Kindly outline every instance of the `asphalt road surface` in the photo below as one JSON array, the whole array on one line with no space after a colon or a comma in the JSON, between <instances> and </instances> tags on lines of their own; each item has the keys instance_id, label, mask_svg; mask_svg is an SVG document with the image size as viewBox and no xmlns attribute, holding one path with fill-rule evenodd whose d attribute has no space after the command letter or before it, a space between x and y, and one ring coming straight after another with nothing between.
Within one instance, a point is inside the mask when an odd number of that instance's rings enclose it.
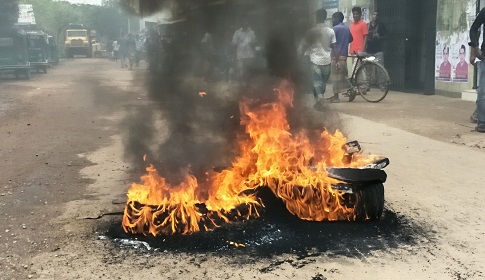
<instances>
[{"instance_id":1,"label":"asphalt road surface","mask_svg":"<svg viewBox=\"0 0 485 280\"><path fill-rule=\"evenodd\" d=\"M361 223L316 223L300 221L276 206L270 209L264 217L247 223L228 226L216 231L183 236L137 238L124 234L120 226L127 189L143 172L142 156L162 146L168 132L162 121L165 107L155 101L144 81L148 73L144 64L132 71L120 68L118 63L102 59L74 59L64 61L44 74L36 74L28 81L2 76L0 82L0 235L0 279L314 279L483 279L485 275L485 219L483 215L485 191L485 135L474 132L468 118L474 107L473 103L445 97L391 92L382 103L372 104L358 98L353 103L325 104L327 113L313 112L314 120L331 122L328 127L340 127L350 140L359 139L364 151L387 156L392 163L386 169L388 180L385 184L386 201L384 215L380 221ZM198 97L199 89L230 100L233 84L221 83L209 86L195 79L188 88ZM154 131L147 134L145 123L152 123ZM306 96L305 105L311 110L311 96ZM232 247L231 242L245 243L246 247ZM142 139L150 139L150 145L142 145Z\"/></svg>"}]
</instances>

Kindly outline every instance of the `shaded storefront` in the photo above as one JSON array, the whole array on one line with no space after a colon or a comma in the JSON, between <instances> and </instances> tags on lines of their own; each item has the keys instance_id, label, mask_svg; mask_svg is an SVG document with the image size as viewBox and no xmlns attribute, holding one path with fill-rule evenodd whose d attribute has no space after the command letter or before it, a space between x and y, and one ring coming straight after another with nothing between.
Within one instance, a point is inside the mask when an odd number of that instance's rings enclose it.
<instances>
[{"instance_id":1,"label":"shaded storefront","mask_svg":"<svg viewBox=\"0 0 485 280\"><path fill-rule=\"evenodd\" d=\"M376 7L379 11L380 19L385 23L388 30L388 34L385 46L385 55L386 67L390 75L392 83L391 88L395 90L409 92L423 92L426 94L433 94L435 87L434 81L435 53L436 13L437 0L429 0L425 1L417 0L397 0L393 1L381 0L376 0Z\"/></svg>"},{"instance_id":2,"label":"shaded storefront","mask_svg":"<svg viewBox=\"0 0 485 280\"><path fill-rule=\"evenodd\" d=\"M369 24L372 12L378 10L381 22L387 26L387 35L384 43L385 49L385 66L391 76L391 90L429 94L443 94L459 96L462 91L473 88L474 67L468 63L469 50L468 45L468 31L480 5L479 0L313 0L306 1L288 0L245 1L241 0L218 1L213 0L197 2L199 7L182 10L183 17L188 19L187 23L193 33L193 44L198 44L205 31L210 31L218 45L222 45L239 26L242 20L248 20L258 37L263 56L269 56L267 61L278 76L287 76L296 60L295 53L297 44L305 32L314 22L314 12L321 8L327 9L329 18L336 11L340 11L345 15L345 24L350 24L352 20L351 7L360 6L363 10L363 20ZM275 53L275 48L281 52Z\"/></svg>"}]
</instances>

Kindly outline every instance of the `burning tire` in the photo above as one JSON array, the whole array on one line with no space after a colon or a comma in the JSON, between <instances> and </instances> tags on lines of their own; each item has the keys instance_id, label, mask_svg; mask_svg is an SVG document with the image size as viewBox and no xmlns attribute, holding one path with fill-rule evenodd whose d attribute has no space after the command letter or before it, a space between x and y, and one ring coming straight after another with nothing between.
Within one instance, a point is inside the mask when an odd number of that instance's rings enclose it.
<instances>
[{"instance_id":1,"label":"burning tire","mask_svg":"<svg viewBox=\"0 0 485 280\"><path fill-rule=\"evenodd\" d=\"M354 214L353 221L379 220L382 215L384 207L384 183L387 179L387 175L382 169L386 167L389 163L389 159L382 158L363 168L327 168L328 176L342 181L342 183L332 185L333 189L344 193L343 197L345 205L354 209Z\"/></svg>"},{"instance_id":2,"label":"burning tire","mask_svg":"<svg viewBox=\"0 0 485 280\"><path fill-rule=\"evenodd\" d=\"M353 196L355 202L354 207L355 213L355 221L375 220L379 220L382 215L384 207L384 187L382 183L376 183L360 189L356 190Z\"/></svg>"}]
</instances>

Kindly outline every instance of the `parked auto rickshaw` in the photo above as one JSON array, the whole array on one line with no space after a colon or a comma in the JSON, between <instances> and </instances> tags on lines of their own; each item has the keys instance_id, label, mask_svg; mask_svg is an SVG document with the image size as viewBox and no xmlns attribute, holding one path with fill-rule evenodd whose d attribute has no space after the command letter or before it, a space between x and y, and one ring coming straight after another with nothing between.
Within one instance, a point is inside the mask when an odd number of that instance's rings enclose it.
<instances>
[{"instance_id":1,"label":"parked auto rickshaw","mask_svg":"<svg viewBox=\"0 0 485 280\"><path fill-rule=\"evenodd\" d=\"M58 46L56 41L54 37L50 35L48 35L49 54L49 64L54 65L52 64L57 64L59 63Z\"/></svg>"},{"instance_id":2,"label":"parked auto rickshaw","mask_svg":"<svg viewBox=\"0 0 485 280\"><path fill-rule=\"evenodd\" d=\"M3 71L15 73L17 79L21 74L25 76L26 79L30 79L30 67L28 47L26 36L26 34L23 30L15 28L10 28L8 29L0 29L0 71L4 72Z\"/></svg>"},{"instance_id":3,"label":"parked auto rickshaw","mask_svg":"<svg viewBox=\"0 0 485 280\"><path fill-rule=\"evenodd\" d=\"M49 65L48 59L49 57L49 50L48 39L47 34L40 30L28 30L27 33L28 42L29 50L30 63L33 68L35 68L39 73L41 69L45 73L47 73L47 69Z\"/></svg>"}]
</instances>

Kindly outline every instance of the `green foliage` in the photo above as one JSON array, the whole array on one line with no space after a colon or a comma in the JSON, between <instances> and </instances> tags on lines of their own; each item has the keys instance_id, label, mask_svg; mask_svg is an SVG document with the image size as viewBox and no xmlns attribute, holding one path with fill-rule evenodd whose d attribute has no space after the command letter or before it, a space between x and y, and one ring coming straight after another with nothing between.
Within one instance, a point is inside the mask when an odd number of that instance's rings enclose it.
<instances>
[{"instance_id":1,"label":"green foliage","mask_svg":"<svg viewBox=\"0 0 485 280\"><path fill-rule=\"evenodd\" d=\"M107 1L105 5L101 6L80 4L72 4L66 1L42 0L16 0L26 4L32 4L37 24L48 32L56 37L61 46L64 42L64 31L70 23L81 23L88 27L97 31L99 36L115 38L119 35L121 29L125 29L127 24L126 16L122 14L120 8L112 1Z\"/></svg>"},{"instance_id":2,"label":"green foliage","mask_svg":"<svg viewBox=\"0 0 485 280\"><path fill-rule=\"evenodd\" d=\"M11 26L15 23L17 22L19 13L18 6L18 0L0 0L0 28L3 28Z\"/></svg>"}]
</instances>

